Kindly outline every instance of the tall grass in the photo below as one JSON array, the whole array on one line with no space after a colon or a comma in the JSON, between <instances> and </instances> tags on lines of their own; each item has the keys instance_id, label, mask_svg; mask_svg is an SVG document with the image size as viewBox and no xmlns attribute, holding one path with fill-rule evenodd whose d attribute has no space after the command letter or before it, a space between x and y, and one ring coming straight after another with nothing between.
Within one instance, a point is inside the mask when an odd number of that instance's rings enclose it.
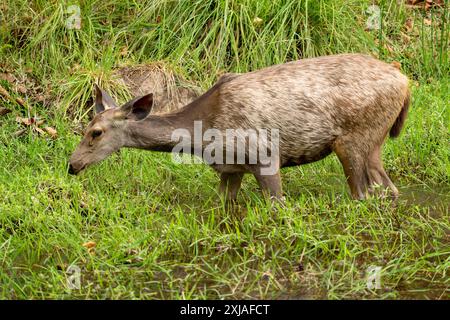
<instances>
[{"instance_id":1,"label":"tall grass","mask_svg":"<svg viewBox=\"0 0 450 320\"><path fill-rule=\"evenodd\" d=\"M44 83L52 83L52 92L64 100L58 107L64 111L69 109L79 117L84 114L85 104L90 96L91 84L94 80L102 79L106 84L112 77L112 69L122 64L163 60L190 79L206 88L214 82L219 74L225 71L244 72L291 60L342 52L365 52L389 61L396 60L403 63L403 69L414 79L442 78L449 75L449 19L448 0L443 8L432 9L428 14L421 10L411 10L394 0L380 0L381 29L366 30L366 25L371 13L367 11L371 1L299 0L211 0L171 1L163 0L129 1L103 1L89 0L80 2L68 1L33 1L17 0L5 5L4 17L1 35L4 44L0 45L1 54L13 59L10 64L28 65L34 68L34 75ZM67 10L73 3L80 7L81 29L68 29L65 23L73 17ZM405 22L409 17L414 21L414 28L408 32L405 28ZM423 23L425 18L433 21L430 26Z\"/></svg>"}]
</instances>

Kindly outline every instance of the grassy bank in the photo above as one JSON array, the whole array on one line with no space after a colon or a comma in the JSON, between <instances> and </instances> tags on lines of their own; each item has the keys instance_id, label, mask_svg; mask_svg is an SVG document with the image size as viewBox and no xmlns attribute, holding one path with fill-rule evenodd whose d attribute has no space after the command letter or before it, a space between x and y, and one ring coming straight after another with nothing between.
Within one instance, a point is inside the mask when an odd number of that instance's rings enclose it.
<instances>
[{"instance_id":1,"label":"grassy bank","mask_svg":"<svg viewBox=\"0 0 450 320\"><path fill-rule=\"evenodd\" d=\"M2 14L0 55L2 72L11 73L32 85L24 94L3 78L0 83L14 97L24 97L24 106L3 97L0 104L13 112L0 118L0 298L280 298L298 299L321 298L448 298L450 255L449 229L450 175L450 120L448 74L448 9L437 8L427 12L396 5L396 1L380 1L382 20L381 30L366 30L368 2L362 1L313 1L157 1L141 2L85 1L80 4L81 29L65 29L66 9L71 3L19 0L2 4ZM225 210L216 192L218 179L213 171L204 165L175 165L168 154L124 150L76 177L67 176L67 159L79 140L78 120L84 121L93 81L99 81L112 88L113 70L119 66L160 60L188 80L206 89L223 72L253 70L264 66L304 57L349 51L367 52L389 61L399 61L412 80L412 105L406 126L400 138L388 141L384 153L385 167L402 194L396 203L378 199L359 202L350 200L341 166L334 155L320 162L282 171L282 180L287 199L283 207L273 206L262 198L253 177L246 177L239 198L239 207L231 212ZM38 115L59 132L56 140L29 130L17 138L16 116ZM367 286L367 269L372 266L381 267L381 288L369 290ZM81 271L81 288L74 290L67 289L68 266L78 266ZM119 100L125 99L127 92L112 90Z\"/></svg>"},{"instance_id":2,"label":"grassy bank","mask_svg":"<svg viewBox=\"0 0 450 320\"><path fill-rule=\"evenodd\" d=\"M91 96L91 85L97 81L123 98L122 93L112 86L113 70L119 66L147 62L162 61L185 77L206 89L224 72L244 72L287 61L314 56L345 52L366 52L389 62L400 61L403 70L415 80L432 81L449 75L450 69L448 53L450 41L450 10L445 6L426 11L397 4L395 0L382 0L374 10L369 1L289 0L239 1L235 0L185 1L150 0L146 1L100 1L88 0L81 3L58 1L33 1L17 0L2 4L0 56L5 57L3 64L21 73L28 73L37 80L42 91L58 101L55 106L52 99L36 102L38 106L43 104L46 110L68 112L80 119L88 107L86 103Z\"/></svg>"}]
</instances>

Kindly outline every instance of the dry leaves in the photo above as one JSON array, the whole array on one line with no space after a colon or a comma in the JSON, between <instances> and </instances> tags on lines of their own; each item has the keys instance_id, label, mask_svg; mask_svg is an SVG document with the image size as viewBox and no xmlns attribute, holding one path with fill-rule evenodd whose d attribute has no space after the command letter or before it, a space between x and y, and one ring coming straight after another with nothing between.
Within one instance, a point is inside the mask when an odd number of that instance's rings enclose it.
<instances>
[{"instance_id":1,"label":"dry leaves","mask_svg":"<svg viewBox=\"0 0 450 320\"><path fill-rule=\"evenodd\" d=\"M21 94L25 94L27 93L27 89L24 85L20 84L19 83L16 87L17 92Z\"/></svg>"},{"instance_id":2,"label":"dry leaves","mask_svg":"<svg viewBox=\"0 0 450 320\"><path fill-rule=\"evenodd\" d=\"M3 116L13 111L11 111L11 110L7 108L1 107L0 110L0 116Z\"/></svg>"},{"instance_id":3,"label":"dry leaves","mask_svg":"<svg viewBox=\"0 0 450 320\"><path fill-rule=\"evenodd\" d=\"M25 102L22 98L18 97L15 99L16 103L17 103L23 107L25 107Z\"/></svg>"},{"instance_id":4,"label":"dry leaves","mask_svg":"<svg viewBox=\"0 0 450 320\"><path fill-rule=\"evenodd\" d=\"M410 7L421 8L422 6L425 10L429 10L431 7L436 6L443 6L444 4L444 0L406 0L406 5Z\"/></svg>"},{"instance_id":5,"label":"dry leaves","mask_svg":"<svg viewBox=\"0 0 450 320\"><path fill-rule=\"evenodd\" d=\"M96 247L96 242L92 241L90 241L83 243L82 246L88 249L90 249Z\"/></svg>"},{"instance_id":6,"label":"dry leaves","mask_svg":"<svg viewBox=\"0 0 450 320\"><path fill-rule=\"evenodd\" d=\"M93 254L95 253L96 242L92 241L89 241L82 244L82 246L86 248L87 248L88 252L88 253Z\"/></svg>"},{"instance_id":7,"label":"dry leaves","mask_svg":"<svg viewBox=\"0 0 450 320\"><path fill-rule=\"evenodd\" d=\"M3 80L9 83L7 89L0 87L0 95L6 99L16 103L24 107L28 107L24 100L20 95L26 95L28 101L37 102L44 104L48 103L51 99L50 95L51 89L50 84L46 87L42 87L32 75L32 69L26 66L22 72L14 73L6 68L1 68L3 72L0 72L0 80ZM16 93L16 98L11 97L11 90Z\"/></svg>"},{"instance_id":8,"label":"dry leaves","mask_svg":"<svg viewBox=\"0 0 450 320\"><path fill-rule=\"evenodd\" d=\"M16 117L16 121L20 124L27 126L32 126L34 125L39 126L43 124L45 122L42 120L38 120L37 118L31 117L33 118L28 118Z\"/></svg>"},{"instance_id":9,"label":"dry leaves","mask_svg":"<svg viewBox=\"0 0 450 320\"><path fill-rule=\"evenodd\" d=\"M48 134L52 139L56 139L57 137L57 131L53 128L48 126L43 128L40 128L44 123L46 121L33 117L30 118L16 117L16 121L23 126L31 128L34 132L36 132L40 135L46 136L44 135ZM26 129L22 129L18 131L13 134L17 137L20 136L26 132L27 131Z\"/></svg>"},{"instance_id":10,"label":"dry leaves","mask_svg":"<svg viewBox=\"0 0 450 320\"><path fill-rule=\"evenodd\" d=\"M5 88L0 85L0 95L4 97L6 99L17 103L22 106L25 106L25 104L24 100L19 97L18 97L14 99Z\"/></svg>"},{"instance_id":11,"label":"dry leaves","mask_svg":"<svg viewBox=\"0 0 450 320\"><path fill-rule=\"evenodd\" d=\"M391 53L394 53L394 50L391 45L390 45L386 43L385 42L383 46L389 53L393 54Z\"/></svg>"},{"instance_id":12,"label":"dry leaves","mask_svg":"<svg viewBox=\"0 0 450 320\"><path fill-rule=\"evenodd\" d=\"M75 64L71 66L69 70L71 74L75 73L76 72L81 69L81 68L80 64L75 63Z\"/></svg>"},{"instance_id":13,"label":"dry leaves","mask_svg":"<svg viewBox=\"0 0 450 320\"><path fill-rule=\"evenodd\" d=\"M4 72L0 73L0 79L3 80L4 80L10 83L14 83L15 79L14 76L10 73L2 73Z\"/></svg>"},{"instance_id":14,"label":"dry leaves","mask_svg":"<svg viewBox=\"0 0 450 320\"><path fill-rule=\"evenodd\" d=\"M9 100L11 99L11 97L8 91L0 85L0 95Z\"/></svg>"},{"instance_id":15,"label":"dry leaves","mask_svg":"<svg viewBox=\"0 0 450 320\"><path fill-rule=\"evenodd\" d=\"M140 254L139 250L135 249L130 249L125 252L125 255L128 259L125 260L125 263L129 264L133 264L140 263L144 260L140 255Z\"/></svg>"},{"instance_id":16,"label":"dry leaves","mask_svg":"<svg viewBox=\"0 0 450 320\"><path fill-rule=\"evenodd\" d=\"M50 127L44 127L43 130L48 134L52 137L50 138L56 139L57 137L57 132L54 128Z\"/></svg>"}]
</instances>

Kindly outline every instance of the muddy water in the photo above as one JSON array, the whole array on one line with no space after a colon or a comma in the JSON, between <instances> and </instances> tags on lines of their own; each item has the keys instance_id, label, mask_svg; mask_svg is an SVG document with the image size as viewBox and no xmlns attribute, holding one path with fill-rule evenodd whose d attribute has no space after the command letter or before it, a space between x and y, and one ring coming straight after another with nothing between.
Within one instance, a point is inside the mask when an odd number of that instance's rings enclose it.
<instances>
[{"instance_id":1,"label":"muddy water","mask_svg":"<svg viewBox=\"0 0 450 320\"><path fill-rule=\"evenodd\" d=\"M436 186L432 187L420 185L415 186L411 186L401 189L401 195L399 200L406 201L406 206L417 206L428 209L431 217L435 219L447 219L447 224L450 217L449 213L450 203L450 186ZM397 289L400 294L400 298L407 299L450 299L450 288L448 285L438 284L428 280L422 279L417 279L408 283L401 284ZM450 228L446 230L446 235L447 239L450 240ZM448 241L450 251L450 242Z\"/></svg>"},{"instance_id":2,"label":"muddy water","mask_svg":"<svg viewBox=\"0 0 450 320\"><path fill-rule=\"evenodd\" d=\"M400 194L399 201L405 201L407 205L412 206L417 206L425 208L429 208L430 214L433 218L449 217L450 195L450 186L438 186L432 187L420 185L415 185L406 187L400 189Z\"/></svg>"}]
</instances>

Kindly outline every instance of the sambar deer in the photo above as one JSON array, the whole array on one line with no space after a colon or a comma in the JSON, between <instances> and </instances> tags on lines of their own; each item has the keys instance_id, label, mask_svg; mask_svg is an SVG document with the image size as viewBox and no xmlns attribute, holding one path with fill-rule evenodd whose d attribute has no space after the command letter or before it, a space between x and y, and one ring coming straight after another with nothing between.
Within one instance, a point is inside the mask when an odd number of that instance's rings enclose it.
<instances>
[{"instance_id":1,"label":"sambar deer","mask_svg":"<svg viewBox=\"0 0 450 320\"><path fill-rule=\"evenodd\" d=\"M268 67L257 71L241 74L228 74L221 77L217 83L197 99L177 111L161 115L150 115L153 98L152 94L136 98L119 107L107 93L96 86L95 116L88 126L81 142L70 159L69 173L76 174L91 164L98 162L123 147L172 152L177 143L172 135L175 130L182 128L189 134L194 134L194 123L201 120L203 133L210 128L223 133L228 129L253 129L266 128L279 131L279 142L275 164L276 170L271 174L262 174L262 170L267 164L259 161L243 163L210 163L220 175L220 191L226 195L227 200L235 200L244 174L251 173L255 176L263 192L274 198L283 197L279 168L310 163L324 158L334 151L342 164L353 198L364 199L379 185L391 192L394 197L398 195L398 191L384 170L381 158L381 149L387 135L397 138L405 120L410 100L407 78L394 66L362 54L343 54L301 60ZM263 146L270 149L271 143ZM246 143L252 142L244 137Z\"/></svg>"}]
</instances>

